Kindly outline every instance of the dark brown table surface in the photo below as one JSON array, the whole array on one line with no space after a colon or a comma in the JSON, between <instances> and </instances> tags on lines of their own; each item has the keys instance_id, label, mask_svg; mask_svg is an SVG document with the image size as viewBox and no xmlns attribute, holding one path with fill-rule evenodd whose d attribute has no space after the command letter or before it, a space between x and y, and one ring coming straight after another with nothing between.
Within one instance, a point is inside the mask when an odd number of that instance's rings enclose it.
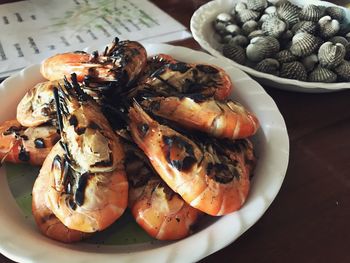
<instances>
[{"instance_id":1,"label":"dark brown table surface","mask_svg":"<svg viewBox=\"0 0 350 263\"><path fill-rule=\"evenodd\" d=\"M232 244L205 258L200 262L234 262L238 263L255 262L294 262L329 262L336 263L350 262L350 115L350 90L319 94L311 94L285 91L263 86L268 94L273 98L285 119L290 140L290 156L289 165L284 182L280 191L273 203L260 220ZM191 17L197 5L204 1L172 0L153 0L153 2L183 24L188 28ZM192 39L172 43L196 49L200 49L199 45ZM0 254L0 262L13 262L5 257ZM348 1L333 0L334 3L344 4ZM10 1L0 1L1 3Z\"/></svg>"}]
</instances>

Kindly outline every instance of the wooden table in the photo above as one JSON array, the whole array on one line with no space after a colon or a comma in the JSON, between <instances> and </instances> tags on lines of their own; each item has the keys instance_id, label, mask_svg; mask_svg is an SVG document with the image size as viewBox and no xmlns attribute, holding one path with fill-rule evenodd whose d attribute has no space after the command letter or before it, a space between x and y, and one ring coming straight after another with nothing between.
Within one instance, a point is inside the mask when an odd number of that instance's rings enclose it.
<instances>
[{"instance_id":1,"label":"wooden table","mask_svg":"<svg viewBox=\"0 0 350 263\"><path fill-rule=\"evenodd\" d=\"M267 263L279 262L290 263L299 262L317 263L324 262L350 262L350 229L349 225L350 215L350 90L320 94L310 94L284 91L264 86L268 94L273 98L285 119L290 139L290 160L285 180L277 197L270 207L260 220L232 244L202 260L203 263L212 262L231 262L244 263L253 262ZM199 1L177 0L153 0L157 5L189 28L190 19ZM192 39L172 43L196 49L200 49L199 45ZM4 257L0 254L0 262L13 262ZM340 0L332 2L342 4Z\"/></svg>"}]
</instances>

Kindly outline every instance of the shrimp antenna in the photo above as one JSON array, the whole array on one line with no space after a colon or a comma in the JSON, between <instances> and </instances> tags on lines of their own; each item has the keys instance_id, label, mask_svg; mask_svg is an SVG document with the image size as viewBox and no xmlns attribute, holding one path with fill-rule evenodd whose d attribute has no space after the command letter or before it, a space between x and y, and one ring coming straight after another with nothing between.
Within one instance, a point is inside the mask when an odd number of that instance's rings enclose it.
<instances>
[{"instance_id":1,"label":"shrimp antenna","mask_svg":"<svg viewBox=\"0 0 350 263\"><path fill-rule=\"evenodd\" d=\"M71 86L77 95L79 101L87 101L92 99L93 98L86 93L84 91L81 87L77 79L77 77L76 73L72 73L71 76L71 81L70 88ZM69 83L68 80L67 82ZM66 81L65 82L66 84Z\"/></svg>"},{"instance_id":2,"label":"shrimp antenna","mask_svg":"<svg viewBox=\"0 0 350 263\"><path fill-rule=\"evenodd\" d=\"M63 124L61 108L59 92L57 87L54 87L53 91L54 95L55 104L56 108L57 120L59 131L62 135L63 128Z\"/></svg>"},{"instance_id":3,"label":"shrimp antenna","mask_svg":"<svg viewBox=\"0 0 350 263\"><path fill-rule=\"evenodd\" d=\"M110 56L114 51L119 42L119 38L117 37L116 36L113 40L111 45L110 46L106 46L105 50L103 55L106 56Z\"/></svg>"},{"instance_id":4,"label":"shrimp antenna","mask_svg":"<svg viewBox=\"0 0 350 263\"><path fill-rule=\"evenodd\" d=\"M63 105L61 104L59 92L59 88L55 87L54 88L53 90L55 103L56 109L57 118L58 128L58 133L60 133L63 139L63 126L62 107ZM65 151L67 156L68 156L69 158L70 154L67 144L61 140L59 142L61 146L64 150ZM61 90L62 92L62 89Z\"/></svg>"}]
</instances>

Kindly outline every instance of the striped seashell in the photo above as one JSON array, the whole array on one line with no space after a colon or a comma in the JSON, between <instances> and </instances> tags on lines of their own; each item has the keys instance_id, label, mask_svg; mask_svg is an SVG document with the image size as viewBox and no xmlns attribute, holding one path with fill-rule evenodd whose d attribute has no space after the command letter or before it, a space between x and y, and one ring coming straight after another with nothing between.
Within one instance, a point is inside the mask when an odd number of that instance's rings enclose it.
<instances>
[{"instance_id":1,"label":"striped seashell","mask_svg":"<svg viewBox=\"0 0 350 263\"><path fill-rule=\"evenodd\" d=\"M316 51L319 47L321 43L321 40L313 35L312 35L308 33L300 32L302 33L298 33L293 37L292 41L292 45L290 48L291 53L296 56L300 57L304 57L309 55Z\"/></svg>"},{"instance_id":2,"label":"striped seashell","mask_svg":"<svg viewBox=\"0 0 350 263\"><path fill-rule=\"evenodd\" d=\"M230 24L226 26L225 29L225 34L230 34L228 35L234 36L239 35L241 33L241 29L238 25L234 24Z\"/></svg>"},{"instance_id":3,"label":"striped seashell","mask_svg":"<svg viewBox=\"0 0 350 263\"><path fill-rule=\"evenodd\" d=\"M338 74L339 80L344 81L350 82L350 62L345 60L344 60L333 70Z\"/></svg>"},{"instance_id":4,"label":"striped seashell","mask_svg":"<svg viewBox=\"0 0 350 263\"><path fill-rule=\"evenodd\" d=\"M277 9L278 16L285 21L291 26L299 22L299 18L300 12L301 9L297 6L289 2L284 2L286 3L281 4Z\"/></svg>"},{"instance_id":5,"label":"striped seashell","mask_svg":"<svg viewBox=\"0 0 350 263\"><path fill-rule=\"evenodd\" d=\"M248 9L251 9L252 10L261 12L262 11L268 6L268 2L265 0L247 0L247 5Z\"/></svg>"},{"instance_id":6,"label":"striped seashell","mask_svg":"<svg viewBox=\"0 0 350 263\"><path fill-rule=\"evenodd\" d=\"M223 47L223 55L228 58L240 64L244 64L246 60L246 54L244 48L240 47L242 46L235 45L228 43L230 44L225 44Z\"/></svg>"},{"instance_id":7,"label":"striped seashell","mask_svg":"<svg viewBox=\"0 0 350 263\"><path fill-rule=\"evenodd\" d=\"M242 30L243 34L247 36L252 32L258 29L258 23L254 20L250 20L246 22L242 25Z\"/></svg>"},{"instance_id":8,"label":"striped seashell","mask_svg":"<svg viewBox=\"0 0 350 263\"><path fill-rule=\"evenodd\" d=\"M263 23L264 22L270 18L270 15L268 14L263 14L260 18L258 22L258 24L261 28L261 26Z\"/></svg>"},{"instance_id":9,"label":"striped seashell","mask_svg":"<svg viewBox=\"0 0 350 263\"><path fill-rule=\"evenodd\" d=\"M236 45L240 46L245 47L248 45L249 41L249 40L246 36L242 35L236 35L238 36L234 36L228 43L230 43L232 45Z\"/></svg>"},{"instance_id":10,"label":"striped seashell","mask_svg":"<svg viewBox=\"0 0 350 263\"><path fill-rule=\"evenodd\" d=\"M294 61L298 60L296 59L298 58L289 51L291 50L289 50L285 49L287 50L282 50L275 55L275 59L279 61L281 63L286 63Z\"/></svg>"},{"instance_id":11,"label":"striped seashell","mask_svg":"<svg viewBox=\"0 0 350 263\"><path fill-rule=\"evenodd\" d=\"M346 52L345 48L342 44L338 43L334 44L331 42L326 42L320 46L318 53L318 58L321 66L331 69L337 67L343 60L345 56Z\"/></svg>"},{"instance_id":12,"label":"striped seashell","mask_svg":"<svg viewBox=\"0 0 350 263\"><path fill-rule=\"evenodd\" d=\"M315 70L314 69L318 62L319 62L318 57L316 54L312 54L308 56L303 58L302 61L301 61L307 71L308 72L313 71L311 70Z\"/></svg>"},{"instance_id":13,"label":"striped seashell","mask_svg":"<svg viewBox=\"0 0 350 263\"><path fill-rule=\"evenodd\" d=\"M328 39L334 36L339 32L340 28L340 24L338 20L333 19L329 16L325 16L321 18L318 23L319 25L320 30L319 30L321 38Z\"/></svg>"},{"instance_id":14,"label":"striped seashell","mask_svg":"<svg viewBox=\"0 0 350 263\"><path fill-rule=\"evenodd\" d=\"M241 12L242 11L247 9L247 5L245 3L241 2L240 2L236 4L235 3L233 10L237 13Z\"/></svg>"},{"instance_id":15,"label":"striped seashell","mask_svg":"<svg viewBox=\"0 0 350 263\"><path fill-rule=\"evenodd\" d=\"M251 39L251 40L249 45L247 46L246 53L248 59L255 62L259 62L264 59L267 58L271 57L279 51L280 46L278 41L276 38L269 36L261 36Z\"/></svg>"},{"instance_id":16,"label":"striped seashell","mask_svg":"<svg viewBox=\"0 0 350 263\"><path fill-rule=\"evenodd\" d=\"M227 25L221 22L214 21L213 26L216 32L221 35L224 35L225 30L226 26Z\"/></svg>"},{"instance_id":17,"label":"striped seashell","mask_svg":"<svg viewBox=\"0 0 350 263\"><path fill-rule=\"evenodd\" d=\"M252 32L248 35L248 39L250 39L250 40L256 37L262 36L266 36L265 32L262 30L256 30Z\"/></svg>"},{"instance_id":18,"label":"striped seashell","mask_svg":"<svg viewBox=\"0 0 350 263\"><path fill-rule=\"evenodd\" d=\"M258 63L255 68L257 70L261 72L275 75L279 76L279 72L280 64L278 60L270 58L266 58Z\"/></svg>"},{"instance_id":19,"label":"striped seashell","mask_svg":"<svg viewBox=\"0 0 350 263\"><path fill-rule=\"evenodd\" d=\"M313 5L308 5L302 8L304 9L301 10L299 18L302 20L311 21L317 22L322 17L324 12L323 11L319 6Z\"/></svg>"},{"instance_id":20,"label":"striped seashell","mask_svg":"<svg viewBox=\"0 0 350 263\"><path fill-rule=\"evenodd\" d=\"M221 36L220 42L224 44L227 43L228 43L232 40L233 36L229 34L227 35L225 35Z\"/></svg>"},{"instance_id":21,"label":"striped seashell","mask_svg":"<svg viewBox=\"0 0 350 263\"><path fill-rule=\"evenodd\" d=\"M244 9L237 14L237 19L238 17L239 22L244 23L250 20L255 20L255 21L259 19L260 15L260 13L259 12L247 9Z\"/></svg>"},{"instance_id":22,"label":"striped seashell","mask_svg":"<svg viewBox=\"0 0 350 263\"><path fill-rule=\"evenodd\" d=\"M308 81L312 82L316 82L331 83L336 82L337 78L337 74L330 70L319 66L311 72L308 77Z\"/></svg>"},{"instance_id":23,"label":"striped seashell","mask_svg":"<svg viewBox=\"0 0 350 263\"><path fill-rule=\"evenodd\" d=\"M269 15L273 15L277 14L277 10L276 6L270 6L266 8L264 12L264 13Z\"/></svg>"},{"instance_id":24,"label":"striped seashell","mask_svg":"<svg viewBox=\"0 0 350 263\"><path fill-rule=\"evenodd\" d=\"M317 31L319 26L317 22L309 21L301 21L297 23L292 27L291 31L295 34L302 32L304 32L315 35Z\"/></svg>"},{"instance_id":25,"label":"striped seashell","mask_svg":"<svg viewBox=\"0 0 350 263\"><path fill-rule=\"evenodd\" d=\"M217 32L220 34L224 34L226 26L233 23L234 21L231 15L227 13L221 13L217 15L216 18L213 23L213 26L216 32Z\"/></svg>"},{"instance_id":26,"label":"striped seashell","mask_svg":"<svg viewBox=\"0 0 350 263\"><path fill-rule=\"evenodd\" d=\"M340 36L336 36L332 37L329 41L333 43L334 44L339 43L343 45L345 48L348 44L349 46L349 44L348 40L344 37Z\"/></svg>"},{"instance_id":27,"label":"striped seashell","mask_svg":"<svg viewBox=\"0 0 350 263\"><path fill-rule=\"evenodd\" d=\"M325 9L325 13L333 19L335 19L342 22L345 17L345 12L343 8L336 6L330 6Z\"/></svg>"},{"instance_id":28,"label":"striped seashell","mask_svg":"<svg viewBox=\"0 0 350 263\"><path fill-rule=\"evenodd\" d=\"M345 37L339 36L335 36L333 37L329 40L329 41L333 43L334 44L338 43L342 44L345 48L345 52L346 52L344 59L345 57L345 60L350 60L350 43Z\"/></svg>"},{"instance_id":29,"label":"striped seashell","mask_svg":"<svg viewBox=\"0 0 350 263\"><path fill-rule=\"evenodd\" d=\"M282 64L280 72L280 77L291 79L294 79L304 81L307 79L307 73L305 68L302 63L297 61L292 61L294 62L284 63Z\"/></svg>"},{"instance_id":30,"label":"striped seashell","mask_svg":"<svg viewBox=\"0 0 350 263\"><path fill-rule=\"evenodd\" d=\"M284 21L280 19L276 16L272 15L265 21L263 23L261 27L261 28L266 34L267 35L272 36L276 38L278 38L288 29L287 25Z\"/></svg>"},{"instance_id":31,"label":"striped seashell","mask_svg":"<svg viewBox=\"0 0 350 263\"><path fill-rule=\"evenodd\" d=\"M217 15L216 18L216 22L222 23L224 24L228 24L233 22L232 20L232 16L230 14L226 13L221 13Z\"/></svg>"}]
</instances>

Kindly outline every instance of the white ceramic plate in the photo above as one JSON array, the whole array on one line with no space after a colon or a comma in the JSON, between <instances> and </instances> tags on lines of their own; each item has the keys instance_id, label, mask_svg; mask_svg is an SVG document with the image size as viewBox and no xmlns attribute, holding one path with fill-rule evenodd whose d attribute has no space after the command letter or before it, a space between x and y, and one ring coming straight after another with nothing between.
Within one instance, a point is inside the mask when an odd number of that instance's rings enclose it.
<instances>
[{"instance_id":1,"label":"white ceramic plate","mask_svg":"<svg viewBox=\"0 0 350 263\"><path fill-rule=\"evenodd\" d=\"M315 93L326 92L330 92L350 88L350 82L334 83L329 83L307 82L283 78L257 71L251 68L237 63L223 56L221 52L223 46L217 40L216 34L212 24L218 14L224 12L230 12L236 2L242 2L239 0L216 0L207 3L199 8L192 16L190 27L194 38L201 46L204 49L214 56L223 58L231 64L239 68L257 79L260 83L284 90ZM334 5L334 4L328 2L315 0L288 0L291 2L301 6L305 4L312 4L325 6ZM345 8L348 22L350 20L350 10Z\"/></svg>"},{"instance_id":2,"label":"white ceramic plate","mask_svg":"<svg viewBox=\"0 0 350 263\"><path fill-rule=\"evenodd\" d=\"M240 211L221 217L205 219L194 234L180 241L172 242L147 241L136 244L116 245L101 242L97 244L83 242L76 244L68 245L53 241L40 234L29 212L24 211L18 196L19 183L30 192L32 185L23 183L30 174L31 167L23 167L21 178L13 179L10 174L13 168L0 168L0 252L13 260L20 262L94 262L194 262L226 246L235 240L258 220L264 213L276 196L284 179L288 163L289 153L289 141L284 121L275 103L257 82L251 79L248 75L219 58L215 58L207 54L181 47L176 47L168 45L145 45L149 54L167 53L182 61L213 64L222 67L232 78L235 89L232 96L246 106L257 115L261 123L261 128L254 139L259 160L252 183L252 187L247 201ZM43 80L39 72L39 65L34 65L7 79L0 85L0 122L14 117L16 105L26 91L36 83ZM108 237L102 235L102 239ZM134 238L132 233L130 239ZM30 181L35 180L35 176Z\"/></svg>"}]
</instances>

